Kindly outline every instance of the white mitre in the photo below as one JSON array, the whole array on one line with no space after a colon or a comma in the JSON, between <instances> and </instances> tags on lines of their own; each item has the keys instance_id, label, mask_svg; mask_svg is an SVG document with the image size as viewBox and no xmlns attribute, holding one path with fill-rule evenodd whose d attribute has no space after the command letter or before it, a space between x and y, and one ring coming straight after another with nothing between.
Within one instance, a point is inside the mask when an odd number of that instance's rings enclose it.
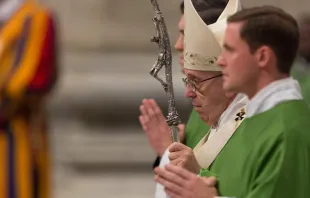
<instances>
[{"instance_id":1,"label":"white mitre","mask_svg":"<svg viewBox=\"0 0 310 198\"><path fill-rule=\"evenodd\" d=\"M193 5L192 0L184 0L184 13L185 19L184 42L184 68L187 69L205 71L221 71L221 67L219 67L216 63L217 58L220 54L222 49L221 47L223 42L224 35L227 24L227 18L232 15L241 10L241 4L239 0L229 0L229 1L224 10L216 22L207 26L199 15Z\"/></svg>"}]
</instances>

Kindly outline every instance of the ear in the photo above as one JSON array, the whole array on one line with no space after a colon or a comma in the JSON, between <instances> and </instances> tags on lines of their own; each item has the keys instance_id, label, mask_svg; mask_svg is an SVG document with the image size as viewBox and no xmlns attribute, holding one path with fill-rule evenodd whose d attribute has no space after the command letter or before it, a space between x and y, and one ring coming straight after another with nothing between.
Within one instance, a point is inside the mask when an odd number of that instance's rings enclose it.
<instances>
[{"instance_id":1,"label":"ear","mask_svg":"<svg viewBox=\"0 0 310 198\"><path fill-rule=\"evenodd\" d=\"M260 68L265 68L267 66L271 59L273 55L272 55L273 53L270 47L266 46L261 46L263 47L258 48L255 53L255 56L257 64Z\"/></svg>"}]
</instances>

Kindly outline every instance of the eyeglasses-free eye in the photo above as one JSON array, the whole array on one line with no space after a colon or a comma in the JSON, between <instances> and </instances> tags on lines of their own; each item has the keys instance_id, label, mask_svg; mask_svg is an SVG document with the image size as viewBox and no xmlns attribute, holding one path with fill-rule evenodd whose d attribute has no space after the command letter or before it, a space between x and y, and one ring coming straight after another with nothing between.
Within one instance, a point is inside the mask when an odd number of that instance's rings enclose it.
<instances>
[{"instance_id":1,"label":"eyeglasses-free eye","mask_svg":"<svg viewBox=\"0 0 310 198\"><path fill-rule=\"evenodd\" d=\"M215 76L199 81L196 81L190 80L187 78L182 78L182 80L185 86L189 85L191 89L195 92L197 89L197 85L202 82L203 82L219 77L223 75L224 74L220 74Z\"/></svg>"}]
</instances>

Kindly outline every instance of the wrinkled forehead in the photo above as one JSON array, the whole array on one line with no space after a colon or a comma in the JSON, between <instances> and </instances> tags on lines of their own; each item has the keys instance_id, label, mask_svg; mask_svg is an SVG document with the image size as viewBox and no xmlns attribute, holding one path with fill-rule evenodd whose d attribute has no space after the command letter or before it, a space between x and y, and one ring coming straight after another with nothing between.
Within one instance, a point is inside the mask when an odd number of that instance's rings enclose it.
<instances>
[{"instance_id":1,"label":"wrinkled forehead","mask_svg":"<svg viewBox=\"0 0 310 198\"><path fill-rule=\"evenodd\" d=\"M216 75L221 74L221 72L219 71L204 71L189 69L184 69L184 72L187 78L190 79L202 80L208 78L212 77Z\"/></svg>"}]
</instances>

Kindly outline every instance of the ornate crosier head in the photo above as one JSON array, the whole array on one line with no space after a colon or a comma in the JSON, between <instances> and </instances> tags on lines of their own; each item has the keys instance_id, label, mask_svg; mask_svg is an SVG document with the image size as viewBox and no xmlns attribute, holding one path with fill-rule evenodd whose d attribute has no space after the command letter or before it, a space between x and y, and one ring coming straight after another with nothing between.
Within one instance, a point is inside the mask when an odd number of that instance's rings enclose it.
<instances>
[{"instance_id":1,"label":"ornate crosier head","mask_svg":"<svg viewBox=\"0 0 310 198\"><path fill-rule=\"evenodd\" d=\"M156 35L150 39L151 41L157 43L159 47L159 54L157 60L151 69L150 73L154 78L160 82L164 89L167 95L168 99L168 109L167 122L168 126L172 127L173 141L178 141L178 133L177 126L182 122L176 109L174 94L172 79L172 59L170 42L169 37L164 18L159 8L158 2L155 0L150 0L153 6L155 16L154 14L153 20L155 27L156 31ZM158 77L158 72L164 67L165 69L165 81Z\"/></svg>"}]
</instances>

